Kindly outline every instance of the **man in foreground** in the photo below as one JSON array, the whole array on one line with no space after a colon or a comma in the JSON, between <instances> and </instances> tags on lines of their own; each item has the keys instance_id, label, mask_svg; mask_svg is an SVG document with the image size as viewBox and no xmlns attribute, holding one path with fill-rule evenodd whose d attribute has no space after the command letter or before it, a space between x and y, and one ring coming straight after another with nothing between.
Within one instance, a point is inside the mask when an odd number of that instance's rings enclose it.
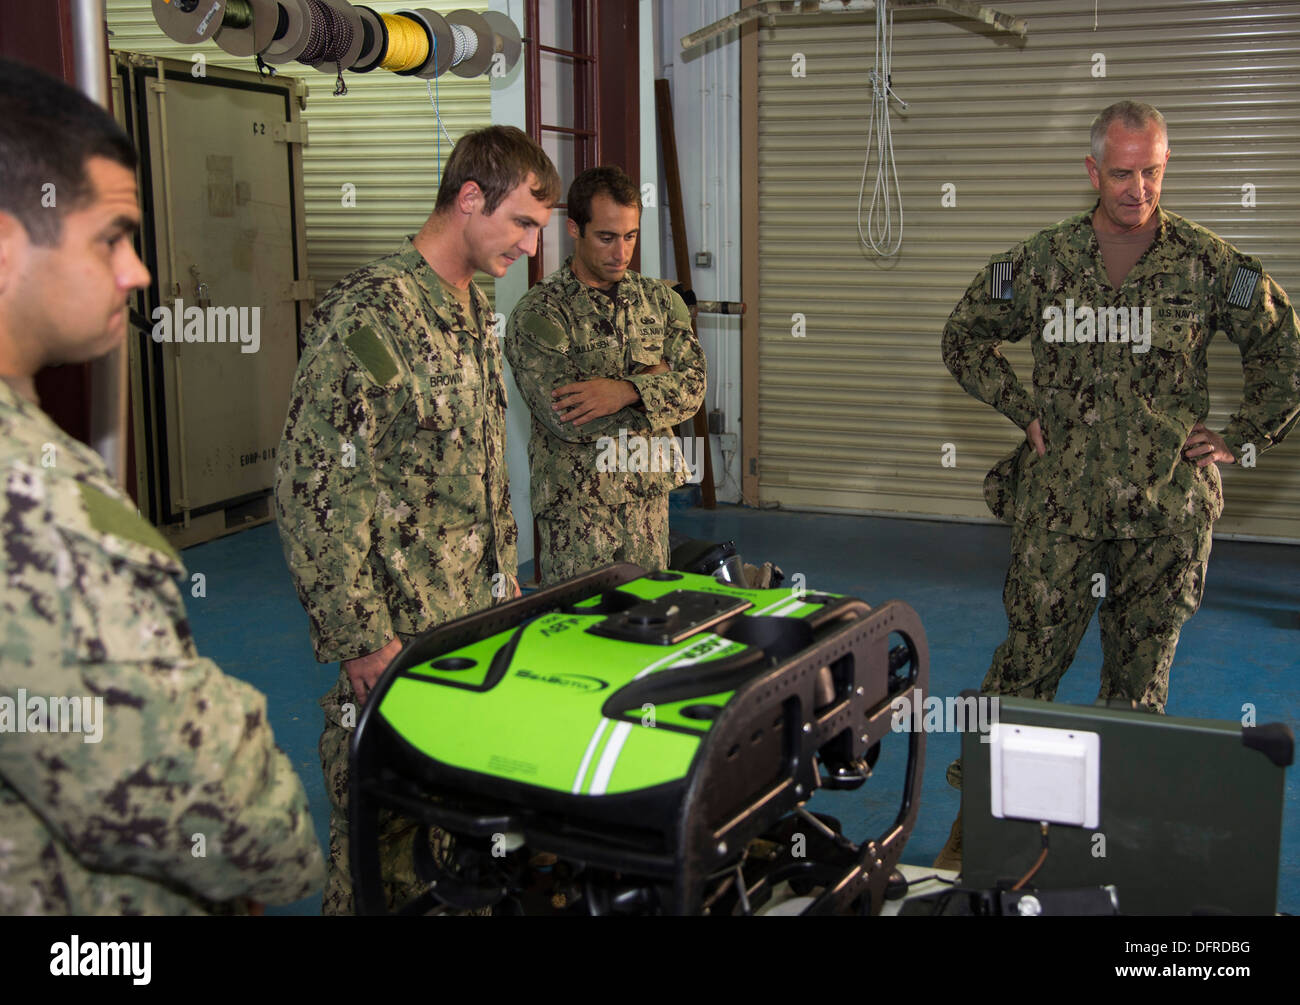
<instances>
[{"instance_id":1,"label":"man in foreground","mask_svg":"<svg viewBox=\"0 0 1300 1005\"><path fill-rule=\"evenodd\" d=\"M150 282L131 241L140 221L132 144L103 110L66 85L26 67L0 61L0 545L5 573L0 592L0 914L176 914L241 913L301 899L322 884L322 862L302 783L271 735L264 696L197 654L175 578L185 573L179 557L121 491L98 455L63 432L38 406L34 377L43 366L87 362L121 344L126 333L127 297Z\"/></svg>"}]
</instances>

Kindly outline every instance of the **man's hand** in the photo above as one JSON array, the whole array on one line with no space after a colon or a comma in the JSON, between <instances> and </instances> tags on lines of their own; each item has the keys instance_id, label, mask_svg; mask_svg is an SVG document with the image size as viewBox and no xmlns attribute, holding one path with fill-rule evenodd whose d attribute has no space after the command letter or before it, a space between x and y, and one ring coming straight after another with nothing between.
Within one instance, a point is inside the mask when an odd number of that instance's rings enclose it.
<instances>
[{"instance_id":1,"label":"man's hand","mask_svg":"<svg viewBox=\"0 0 1300 1005\"><path fill-rule=\"evenodd\" d=\"M603 378L598 378L562 386L552 392L554 410L561 422L571 422L576 426L613 414L639 400L640 396L635 386L628 381Z\"/></svg>"},{"instance_id":2,"label":"man's hand","mask_svg":"<svg viewBox=\"0 0 1300 1005\"><path fill-rule=\"evenodd\" d=\"M1193 428L1183 447L1184 458L1191 460L1196 460L1198 467L1205 467L1215 462L1235 463L1236 459L1223 438L1199 421Z\"/></svg>"},{"instance_id":3,"label":"man's hand","mask_svg":"<svg viewBox=\"0 0 1300 1005\"><path fill-rule=\"evenodd\" d=\"M651 366L643 368L637 371L637 375L657 375L669 372L670 368L666 361L662 361Z\"/></svg>"},{"instance_id":4,"label":"man's hand","mask_svg":"<svg viewBox=\"0 0 1300 1005\"><path fill-rule=\"evenodd\" d=\"M1025 430L1028 441L1039 457L1045 456L1046 451L1045 442L1043 437L1039 420L1034 419Z\"/></svg>"},{"instance_id":5,"label":"man's hand","mask_svg":"<svg viewBox=\"0 0 1300 1005\"><path fill-rule=\"evenodd\" d=\"M401 651L402 645L400 639L393 639L379 651L343 663L344 668L353 686L358 702L363 705L371 690L391 661Z\"/></svg>"}]
</instances>

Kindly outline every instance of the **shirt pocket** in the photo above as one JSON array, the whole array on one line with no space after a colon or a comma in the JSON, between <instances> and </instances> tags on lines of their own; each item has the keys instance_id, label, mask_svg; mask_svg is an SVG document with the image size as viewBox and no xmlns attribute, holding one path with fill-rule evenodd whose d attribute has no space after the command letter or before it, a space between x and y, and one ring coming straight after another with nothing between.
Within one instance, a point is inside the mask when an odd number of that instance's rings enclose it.
<instances>
[{"instance_id":1,"label":"shirt pocket","mask_svg":"<svg viewBox=\"0 0 1300 1005\"><path fill-rule=\"evenodd\" d=\"M487 404L483 390L462 373L460 384L441 381L424 382L415 395L417 426L412 447L411 472L433 478L442 476L481 474L486 471L484 420ZM497 380L490 385L493 398L499 400L503 393Z\"/></svg>"},{"instance_id":2,"label":"shirt pocket","mask_svg":"<svg viewBox=\"0 0 1300 1005\"><path fill-rule=\"evenodd\" d=\"M664 357L665 329L661 324L638 327L635 337L629 340L628 353L631 373L636 373L648 367L665 362Z\"/></svg>"},{"instance_id":3,"label":"shirt pocket","mask_svg":"<svg viewBox=\"0 0 1300 1005\"><path fill-rule=\"evenodd\" d=\"M1137 314L1130 347L1133 354L1132 389L1136 397L1151 402L1173 398L1194 412L1208 408L1208 389L1205 355L1209 337L1205 298L1197 296L1195 291L1174 282L1175 277L1169 275L1170 285L1156 292Z\"/></svg>"}]
</instances>

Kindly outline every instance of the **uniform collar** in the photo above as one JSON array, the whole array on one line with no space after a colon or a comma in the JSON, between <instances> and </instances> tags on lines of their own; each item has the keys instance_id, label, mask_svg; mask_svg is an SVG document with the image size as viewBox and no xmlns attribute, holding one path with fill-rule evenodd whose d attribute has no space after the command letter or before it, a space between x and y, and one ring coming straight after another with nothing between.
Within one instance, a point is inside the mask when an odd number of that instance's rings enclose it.
<instances>
[{"instance_id":1,"label":"uniform collar","mask_svg":"<svg viewBox=\"0 0 1300 1005\"><path fill-rule=\"evenodd\" d=\"M1093 215L1099 206L1099 199L1091 209L1063 221L1051 236L1051 254L1070 272L1078 274L1091 270L1104 279L1106 275L1100 248L1092 222ZM1151 244L1130 273L1135 274L1152 260L1153 254L1162 253L1167 243L1185 244L1177 226L1178 217L1165 211L1162 206L1158 206L1159 224Z\"/></svg>"},{"instance_id":2,"label":"uniform collar","mask_svg":"<svg viewBox=\"0 0 1300 1005\"><path fill-rule=\"evenodd\" d=\"M608 305L628 301L629 280L633 273L629 272L625 273L624 278L614 285L609 291L601 292L588 285L579 278L573 268L573 255L565 260L561 270L567 293L570 298L585 296L590 303Z\"/></svg>"},{"instance_id":3,"label":"uniform collar","mask_svg":"<svg viewBox=\"0 0 1300 1005\"><path fill-rule=\"evenodd\" d=\"M50 442L58 444L62 448L70 450L89 463L104 463L92 449L64 431L40 405L31 401L17 392L8 382L0 380L0 418L4 417L6 413L13 414L30 423L42 425L45 429L44 437Z\"/></svg>"},{"instance_id":4,"label":"uniform collar","mask_svg":"<svg viewBox=\"0 0 1300 1005\"><path fill-rule=\"evenodd\" d=\"M413 237L407 236L397 256L405 269L423 293L440 321L451 330L463 327L458 317L460 305L446 294L437 274L413 243ZM471 299L477 310L481 327L485 327L490 323L492 316L490 303L475 283L471 282L469 288ZM469 330L478 337L482 336L482 331L474 332L475 326L470 318Z\"/></svg>"}]
</instances>

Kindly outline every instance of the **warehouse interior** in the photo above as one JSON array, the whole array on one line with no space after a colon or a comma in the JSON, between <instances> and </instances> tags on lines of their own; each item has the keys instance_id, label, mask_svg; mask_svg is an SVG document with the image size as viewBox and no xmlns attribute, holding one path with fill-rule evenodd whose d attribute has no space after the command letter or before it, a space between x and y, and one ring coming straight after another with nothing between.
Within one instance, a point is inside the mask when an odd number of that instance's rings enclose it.
<instances>
[{"instance_id":1,"label":"warehouse interior","mask_svg":"<svg viewBox=\"0 0 1300 1005\"><path fill-rule=\"evenodd\" d=\"M304 323L333 284L417 232L433 206L444 164L459 137L490 124L518 126L541 143L564 181L597 164L619 164L640 187L642 211L634 270L693 292L709 381L691 435L705 445L696 482L672 493L670 529L693 540L732 543L747 563L780 567L785 587L910 606L923 626L931 695L976 690L1007 627L1002 598L1012 531L985 504L985 475L1025 434L956 383L939 346L949 314L990 258L1097 200L1083 165L1092 118L1115 100L1149 101L1165 113L1172 153L1162 205L1256 257L1280 287L1300 297L1300 4L1275 0L1228 4L1215 0L995 0L991 4L839 1L773 4L746 0L493 0L466 12L466 0L426 0L419 10L480 31L481 53L446 74L420 75L281 60L221 2L225 41L197 28L208 6L153 0L60 0L3 8L0 57L28 62L100 96L141 148L140 188L153 285L134 308L142 319L166 318L175 340L136 325L121 349L95 363L46 371L38 381L43 406L65 430L96 449L147 520L182 554L185 602L198 651L268 695L267 718L306 789L321 847L329 849L329 805L318 759L319 701L340 670L316 659L276 530L273 478ZM1200 608L1181 631L1165 718L1221 740L1242 726L1300 724L1300 433L1244 464L1222 465L1223 499ZM864 786L813 794L807 809L834 817L854 841L886 834L906 817L901 856L910 878L929 877L963 799L944 772L964 752L962 731L926 727L924 763L913 785L907 732L886 736ZM1261 829L1278 856L1242 881L1283 915L1300 911L1300 793L1294 769L1267 762L1244 817L1214 746L1204 761L1153 758L1151 776L1185 781L1186 811L1205 824L1182 839L1179 862ZM509 375L506 444L521 586L536 589L528 407ZM572 253L563 206L549 218L536 257L475 281L491 302L499 336L519 299ZM1208 347L1209 427L1222 430L1243 398L1242 354L1222 333ZM1104 655L1094 618L1055 702L1093 708ZM183 342L185 305L260 307L219 345ZM1134 818L1147 872L1169 851ZM369 0L366 11L414 23L405 0ZM1029 339L1003 348L1026 381L1034 364ZM1080 828L1079 841L1121 825L1102 793L1103 822ZM320 915L318 894L267 914ZM1145 767L1125 767L1139 791Z\"/></svg>"}]
</instances>

